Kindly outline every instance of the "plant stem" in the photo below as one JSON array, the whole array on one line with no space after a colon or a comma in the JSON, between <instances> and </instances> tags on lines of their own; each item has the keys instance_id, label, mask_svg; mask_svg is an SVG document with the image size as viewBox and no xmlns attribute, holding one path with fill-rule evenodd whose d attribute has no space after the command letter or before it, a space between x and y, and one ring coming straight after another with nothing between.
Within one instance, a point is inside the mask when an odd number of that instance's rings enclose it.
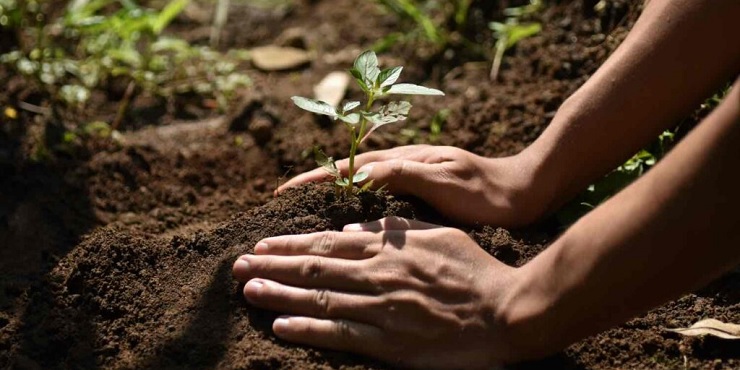
<instances>
[{"instance_id":1,"label":"plant stem","mask_svg":"<svg viewBox=\"0 0 740 370\"><path fill-rule=\"evenodd\" d=\"M357 149L365 133L367 120L365 119L364 115L361 115L359 132L355 133L355 127L353 126L351 130L351 146L349 158L348 177L348 183L346 187L347 195L351 196L354 185L354 160ZM374 102L374 94L369 93L368 100L365 111L369 112Z\"/></svg>"},{"instance_id":2,"label":"plant stem","mask_svg":"<svg viewBox=\"0 0 740 370\"><path fill-rule=\"evenodd\" d=\"M212 27L211 26L210 43L212 48L217 48L219 44L221 33L225 24L227 20L229 8L229 0L218 0L216 11Z\"/></svg>"},{"instance_id":3,"label":"plant stem","mask_svg":"<svg viewBox=\"0 0 740 370\"><path fill-rule=\"evenodd\" d=\"M500 39L497 41L495 49L495 55L490 74L490 80L495 82L498 78L499 71L503 57L506 47L506 36L500 36Z\"/></svg>"},{"instance_id":4,"label":"plant stem","mask_svg":"<svg viewBox=\"0 0 740 370\"><path fill-rule=\"evenodd\" d=\"M351 132L351 136L352 140L349 158L348 179L348 183L346 187L347 196L351 196L354 184L353 180L354 176L354 159L358 144L358 140L355 135L355 129L356 128L352 127ZM362 130L362 124L364 124L364 118L361 118L361 132Z\"/></svg>"},{"instance_id":5,"label":"plant stem","mask_svg":"<svg viewBox=\"0 0 740 370\"><path fill-rule=\"evenodd\" d=\"M136 86L133 80L129 82L123 97L119 105L116 116L111 126L111 130L117 130L123 119L127 110L133 95Z\"/></svg>"}]
</instances>

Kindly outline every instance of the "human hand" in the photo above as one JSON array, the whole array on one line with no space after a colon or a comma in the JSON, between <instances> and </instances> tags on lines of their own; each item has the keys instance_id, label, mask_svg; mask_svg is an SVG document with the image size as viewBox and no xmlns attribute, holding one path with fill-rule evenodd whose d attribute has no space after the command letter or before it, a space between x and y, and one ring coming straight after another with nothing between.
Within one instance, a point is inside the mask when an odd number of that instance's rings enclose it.
<instances>
[{"instance_id":1,"label":"human hand","mask_svg":"<svg viewBox=\"0 0 740 370\"><path fill-rule=\"evenodd\" d=\"M245 282L244 295L255 306L289 314L275 320L272 331L284 340L320 347L363 354L405 367L428 368L488 368L509 359L515 349L507 346L497 310L514 278L516 269L503 264L486 253L462 231L420 222L391 217L371 223L347 225L344 231L273 237L262 240L255 246L255 255L244 255L235 262L233 272L238 281Z\"/></svg>"},{"instance_id":2,"label":"human hand","mask_svg":"<svg viewBox=\"0 0 740 370\"><path fill-rule=\"evenodd\" d=\"M424 145L413 145L361 154L355 158L355 165L362 171L369 172L368 181L373 179L375 188L385 185L390 192L397 194L409 194L421 198L450 219L469 224L493 224L503 226L520 226L533 222L544 213L549 203L546 192L533 190L534 176L524 157L519 156L504 158L485 158L455 147L443 147ZM303 183L326 180L331 178L321 167L293 178L278 188L276 194ZM338 169L346 177L348 169L348 160L344 159L336 162Z\"/></svg>"}]
</instances>

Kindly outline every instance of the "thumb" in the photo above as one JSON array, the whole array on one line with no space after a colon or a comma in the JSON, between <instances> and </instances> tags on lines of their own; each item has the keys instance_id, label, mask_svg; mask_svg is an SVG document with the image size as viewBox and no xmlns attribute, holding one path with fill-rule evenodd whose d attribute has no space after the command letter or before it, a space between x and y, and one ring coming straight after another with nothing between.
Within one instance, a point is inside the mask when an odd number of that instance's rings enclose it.
<instances>
[{"instance_id":1,"label":"thumb","mask_svg":"<svg viewBox=\"0 0 740 370\"><path fill-rule=\"evenodd\" d=\"M357 173L368 172L368 177L365 182L373 180L373 188L378 188L385 185L390 192L398 194L410 194L419 196L423 198L422 192L431 185L433 169L433 165L411 160L399 159L386 160L388 161L367 163L358 169Z\"/></svg>"}]
</instances>

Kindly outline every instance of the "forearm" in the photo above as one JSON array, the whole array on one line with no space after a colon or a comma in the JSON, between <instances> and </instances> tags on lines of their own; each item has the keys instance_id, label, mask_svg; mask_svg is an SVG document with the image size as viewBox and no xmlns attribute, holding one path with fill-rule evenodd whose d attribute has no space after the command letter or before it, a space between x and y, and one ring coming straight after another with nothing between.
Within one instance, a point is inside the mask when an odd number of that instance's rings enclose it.
<instances>
[{"instance_id":1,"label":"forearm","mask_svg":"<svg viewBox=\"0 0 740 370\"><path fill-rule=\"evenodd\" d=\"M740 2L733 0L704 1L700 0L651 0L624 42L592 77L562 105L550 125L537 141L521 154L536 168L536 181L540 190L547 192L548 211L552 211L583 189L591 182L613 169L656 137L659 133L677 123L724 82L734 77L740 70L740 53L737 21L740 17Z\"/></svg>"},{"instance_id":2,"label":"forearm","mask_svg":"<svg viewBox=\"0 0 740 370\"><path fill-rule=\"evenodd\" d=\"M516 344L530 355L541 355L558 349L578 339L621 322L647 309L700 286L740 263L740 218L736 217L739 208L740 165L740 82L735 87L718 108L662 161L646 175L579 221L549 248L518 271L520 278L506 302L502 315L509 324Z\"/></svg>"}]
</instances>

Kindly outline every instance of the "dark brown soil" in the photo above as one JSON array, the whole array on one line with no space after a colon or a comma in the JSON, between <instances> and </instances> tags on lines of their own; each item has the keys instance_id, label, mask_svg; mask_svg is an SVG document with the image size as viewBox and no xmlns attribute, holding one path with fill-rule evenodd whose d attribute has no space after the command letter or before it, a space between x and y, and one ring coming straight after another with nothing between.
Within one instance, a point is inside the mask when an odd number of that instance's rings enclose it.
<instances>
[{"instance_id":1,"label":"dark brown soil","mask_svg":"<svg viewBox=\"0 0 740 370\"><path fill-rule=\"evenodd\" d=\"M448 224L432 210L415 200L368 193L350 201L336 200L330 186L301 187L273 200L272 191L285 178L315 166L305 153L317 143L330 155L343 158L349 147L343 127L299 111L288 99L291 95L310 95L312 87L329 71L346 69L357 52L391 31L405 30L406 24L377 9L373 2L303 1L288 8L264 9L237 2L223 37L229 47L249 47L277 42L286 28L298 28L305 44L319 56L308 68L282 73L249 72L255 83L229 115L195 122L178 122L179 115L160 107L129 117L122 140L92 139L79 146L55 150L50 160L32 161L30 152L39 136L36 115L22 110L17 121L2 121L0 135L0 368L244 368L248 369L381 368L387 366L357 356L296 346L273 338L269 323L276 315L246 305L230 272L232 261L264 236L342 228L343 224L397 215ZM409 65L405 79L443 88L447 98L415 98L412 116L405 127L387 127L360 149L364 151L417 142L459 146L483 155L500 156L519 152L542 132L563 100L583 83L619 44L639 14L641 1L611 1L603 14L593 12L596 0L553 1L542 14L544 32L521 42L505 57L500 83L487 83L488 65L456 49L452 57L398 46L381 56L381 62ZM713 339L685 339L664 330L710 317L740 323L740 274L732 273L694 293L683 296L621 326L575 344L556 356L520 367L573 369L640 368L697 368L730 369L740 367L740 344ZM556 235L556 228L545 222L525 230L509 230L488 226L465 230L490 253L510 265L522 265L542 251ZM44 105L43 96L0 69L0 82L12 83L0 97L0 108L23 101ZM203 26L184 16L175 30L193 41L204 41ZM475 3L476 19L487 21L500 16L500 9L515 2L503 1L495 5ZM444 107L451 111L438 138L430 134L430 121ZM115 101L105 101L85 115L106 118L116 109ZM490 35L478 28L477 43L491 43ZM195 116L213 116L213 112L199 110ZM3 35L0 46L14 43ZM70 113L58 125L70 125Z\"/></svg>"}]
</instances>

